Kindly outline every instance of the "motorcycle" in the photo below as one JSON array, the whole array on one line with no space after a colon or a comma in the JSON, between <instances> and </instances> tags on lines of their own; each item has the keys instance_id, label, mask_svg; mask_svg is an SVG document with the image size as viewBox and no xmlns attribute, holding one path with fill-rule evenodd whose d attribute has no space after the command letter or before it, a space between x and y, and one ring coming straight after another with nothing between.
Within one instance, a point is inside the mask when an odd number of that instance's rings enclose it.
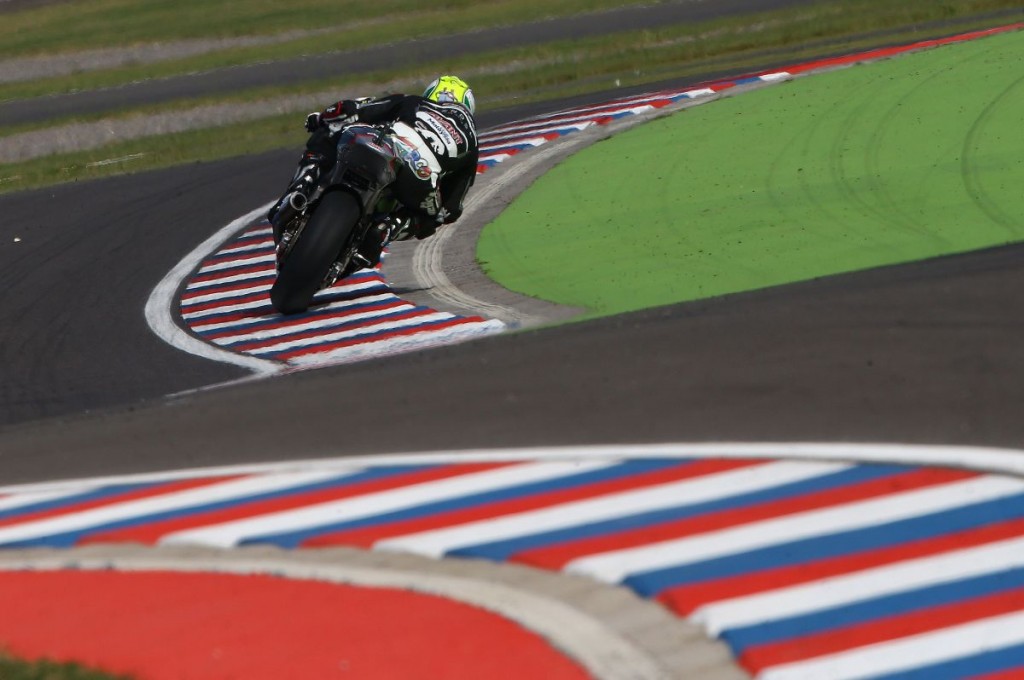
<instances>
[{"instance_id":1,"label":"motorcycle","mask_svg":"<svg viewBox=\"0 0 1024 680\"><path fill-rule=\"evenodd\" d=\"M377 253L390 242L409 238L410 220L403 213L403 196L408 202L410 192L403 187L406 170L421 179L429 179L436 167L436 160L423 148L421 139L411 127L400 122L386 125L353 124L342 128L337 136L337 159L332 169L322 172L310 195L294 192L287 197L274 222L274 236L276 244L277 276L270 292L271 305L283 314L296 314L307 310L317 292L358 271L375 263L363 253L364 245L372 243Z\"/></svg>"}]
</instances>

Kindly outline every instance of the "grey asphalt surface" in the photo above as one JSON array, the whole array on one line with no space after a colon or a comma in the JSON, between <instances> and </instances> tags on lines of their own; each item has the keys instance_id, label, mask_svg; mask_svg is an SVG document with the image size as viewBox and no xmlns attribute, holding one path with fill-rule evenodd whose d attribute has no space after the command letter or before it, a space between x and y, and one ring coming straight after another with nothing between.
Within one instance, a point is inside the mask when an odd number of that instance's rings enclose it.
<instances>
[{"instance_id":1,"label":"grey asphalt surface","mask_svg":"<svg viewBox=\"0 0 1024 680\"><path fill-rule=\"evenodd\" d=\"M303 457L476 447L711 440L872 441L1019 446L1024 439L1024 319L1019 291L1024 289L1024 246L1020 245L553 328L530 330L438 350L163 398L168 394L242 378L245 371L183 354L159 341L147 328L142 309L153 286L186 254L220 226L275 196L291 174L296 154L289 150L0 197L0 478L3 483ZM481 116L482 127L528 114L521 110Z\"/></svg>"},{"instance_id":2,"label":"grey asphalt surface","mask_svg":"<svg viewBox=\"0 0 1024 680\"><path fill-rule=\"evenodd\" d=\"M493 337L455 347L302 373L79 417L13 427L0 432L0 465L6 482L51 478L55 469L68 476L364 453L502 446L681 441L868 441L1019 446L1024 439L1024 355L1019 351L1024 333L1019 294L1024 281L1024 245L842 276L724 298L666 307L607 319ZM227 370L171 354L171 349L145 346L127 356L121 367L95 366L96 379L117 383L122 394L145 387L155 394L156 377L177 370L178 385L222 376ZM149 380L118 378L148 359ZM116 349L142 337L110 338Z\"/></svg>"}]
</instances>

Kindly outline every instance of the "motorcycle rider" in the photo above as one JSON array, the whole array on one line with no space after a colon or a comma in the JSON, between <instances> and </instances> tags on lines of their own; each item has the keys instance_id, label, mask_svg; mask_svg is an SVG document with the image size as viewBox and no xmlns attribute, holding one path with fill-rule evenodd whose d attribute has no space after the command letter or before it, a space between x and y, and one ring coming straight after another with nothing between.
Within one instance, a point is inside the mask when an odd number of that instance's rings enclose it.
<instances>
[{"instance_id":1,"label":"motorcycle rider","mask_svg":"<svg viewBox=\"0 0 1024 680\"><path fill-rule=\"evenodd\" d=\"M275 219L294 191L308 198L315 187L321 173L332 169L337 157L337 136L343 126L355 123L394 123L395 133L413 160L415 173L402 165L396 185L404 207L400 219L410 219L410 227L404 238L415 236L418 240L433 235L440 226L453 222L461 216L465 197L475 178L478 162L478 143L474 117L475 101L472 91L463 80L453 75L443 75L433 81L421 95L392 94L384 97L342 100L322 111L308 114L305 127L311 134L297 171L284 196L269 212L268 217L277 232L283 225L276 225ZM371 266L378 264L386 235L371 229L360 250Z\"/></svg>"}]
</instances>

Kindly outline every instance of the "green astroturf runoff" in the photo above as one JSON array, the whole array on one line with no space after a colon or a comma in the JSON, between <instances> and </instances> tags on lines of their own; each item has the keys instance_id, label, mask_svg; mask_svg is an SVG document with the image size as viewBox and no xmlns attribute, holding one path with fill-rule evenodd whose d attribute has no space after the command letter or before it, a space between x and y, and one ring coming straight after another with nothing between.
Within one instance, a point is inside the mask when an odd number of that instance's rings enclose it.
<instances>
[{"instance_id":1,"label":"green astroturf runoff","mask_svg":"<svg viewBox=\"0 0 1024 680\"><path fill-rule=\"evenodd\" d=\"M839 273L923 259L1024 240L1024 32L1015 32L802 78L678 112L596 144L566 160L535 183L483 231L476 253L485 271L499 283L523 294L587 309L596 316L755 289Z\"/></svg>"}]
</instances>

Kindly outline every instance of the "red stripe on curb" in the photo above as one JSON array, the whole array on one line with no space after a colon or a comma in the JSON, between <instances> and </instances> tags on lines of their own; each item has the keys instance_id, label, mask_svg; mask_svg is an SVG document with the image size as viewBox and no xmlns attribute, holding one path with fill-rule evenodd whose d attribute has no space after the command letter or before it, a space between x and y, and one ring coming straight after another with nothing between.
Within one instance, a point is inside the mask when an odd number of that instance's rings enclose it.
<instances>
[{"instance_id":1,"label":"red stripe on curb","mask_svg":"<svg viewBox=\"0 0 1024 680\"><path fill-rule=\"evenodd\" d=\"M344 324L344 329L325 327L319 327L304 331L298 331L267 338L250 340L232 344L229 350L254 353L279 345L294 343L326 337L333 333L358 331L382 324L404 321L436 313L434 310L416 307L409 303L396 298L395 302L388 304L392 307L398 308L409 307L403 311L357 319L349 318ZM335 316L340 321L368 310L349 311ZM308 323L310 319L304 319L291 325L299 325L303 322ZM286 327L284 323L276 327Z\"/></svg>"},{"instance_id":2,"label":"red stripe on curb","mask_svg":"<svg viewBox=\"0 0 1024 680\"><path fill-rule=\"evenodd\" d=\"M274 265L262 265L236 269L228 269L198 274L188 280L188 284L204 283L230 277L248 275L262 275L271 276L276 273Z\"/></svg>"},{"instance_id":3,"label":"red stripe on curb","mask_svg":"<svg viewBox=\"0 0 1024 680\"><path fill-rule=\"evenodd\" d=\"M376 342L401 337L406 337L422 333L428 333L446 329L470 323L477 323L484 320L480 317L457 317L450 320L436 323L432 322L422 326L415 326L384 332L380 334L371 334L371 338L359 337L346 340L326 343L294 351L272 354L268 358L286 361L308 355L325 353L337 350L360 345L370 345Z\"/></svg>"},{"instance_id":4,"label":"red stripe on curb","mask_svg":"<svg viewBox=\"0 0 1024 680\"><path fill-rule=\"evenodd\" d=\"M66 515L77 514L111 505L152 498L177 492L200 488L243 477L247 475L234 475L184 480L154 485L121 493L112 493L93 500L65 505L46 510L16 515L0 520L0 527L25 524Z\"/></svg>"},{"instance_id":5,"label":"red stripe on curb","mask_svg":"<svg viewBox=\"0 0 1024 680\"><path fill-rule=\"evenodd\" d=\"M734 527L745 524L887 495L956 481L977 476L973 473L953 470L923 469L852 485L746 507L717 512L591 538L562 543L556 546L525 551L512 556L512 560L543 568L559 570L572 560L582 556L635 547Z\"/></svg>"},{"instance_id":6,"label":"red stripe on curb","mask_svg":"<svg viewBox=\"0 0 1024 680\"><path fill-rule=\"evenodd\" d=\"M319 547L335 545L346 545L370 548L379 540L513 514L591 498L612 493L641 489L645 487L764 463L760 461L699 461L655 472L650 472L583 486L575 489L558 490L505 501L483 504L465 509L368 527L326 534L309 539L301 545L305 547Z\"/></svg>"},{"instance_id":7,"label":"red stripe on curb","mask_svg":"<svg viewBox=\"0 0 1024 680\"><path fill-rule=\"evenodd\" d=\"M80 540L79 544L131 542L153 545L167 534L199 527L252 518L258 516L352 497L504 467L513 463L482 463L445 466L414 472L391 475L384 478L367 482L346 483L344 479L338 479L338 486L311 492L300 492L288 494L286 489L280 491L285 496L264 500L252 500L240 499L237 505L224 509L202 511L161 521L87 535Z\"/></svg>"},{"instance_id":8,"label":"red stripe on curb","mask_svg":"<svg viewBox=\"0 0 1024 680\"><path fill-rule=\"evenodd\" d=\"M874 550L812 562L731 577L717 581L710 581L667 589L655 598L681 616L687 616L703 605L841 575L853 573L900 562L978 546L1024 535L1024 518L983 527L911 542L884 549Z\"/></svg>"},{"instance_id":9,"label":"red stripe on curb","mask_svg":"<svg viewBox=\"0 0 1024 680\"><path fill-rule=\"evenodd\" d=\"M217 294L225 294L257 287L264 287L269 290L270 284L256 284L244 281L228 285L222 286L211 286L207 288L195 289L182 295L181 298L182 307L191 304L191 301L201 297Z\"/></svg>"},{"instance_id":10,"label":"red stripe on curb","mask_svg":"<svg viewBox=\"0 0 1024 680\"><path fill-rule=\"evenodd\" d=\"M217 340L259 331L287 329L312 323L329 321L340 322L359 314L383 311L413 304L395 297L389 300L357 307L351 306L340 307L334 310L316 310L301 318L272 317L262 320L252 317L253 323L245 329L234 329L202 333L204 340ZM277 338L277 342L301 338L299 334L283 333ZM322 335L330 331L330 324L321 328L308 331L304 334Z\"/></svg>"},{"instance_id":11,"label":"red stripe on curb","mask_svg":"<svg viewBox=\"0 0 1024 680\"><path fill-rule=\"evenodd\" d=\"M244 305L254 303L270 302L269 287L258 292L250 293L242 296L220 299L198 303L192 303L182 300L181 309L182 314L191 314L213 310L238 305Z\"/></svg>"},{"instance_id":12,"label":"red stripe on curb","mask_svg":"<svg viewBox=\"0 0 1024 680\"><path fill-rule=\"evenodd\" d=\"M750 670L756 672L769 667L805 660L951 627L1024 609L1024 590L1010 590L978 598L925 609L881 619L877 619L808 636L749 648L740 657L740 663Z\"/></svg>"},{"instance_id":13,"label":"red stripe on curb","mask_svg":"<svg viewBox=\"0 0 1024 680\"><path fill-rule=\"evenodd\" d=\"M971 680L1020 680L1024 675L1024 666L1013 668L988 674L977 676L972 676Z\"/></svg>"}]
</instances>

